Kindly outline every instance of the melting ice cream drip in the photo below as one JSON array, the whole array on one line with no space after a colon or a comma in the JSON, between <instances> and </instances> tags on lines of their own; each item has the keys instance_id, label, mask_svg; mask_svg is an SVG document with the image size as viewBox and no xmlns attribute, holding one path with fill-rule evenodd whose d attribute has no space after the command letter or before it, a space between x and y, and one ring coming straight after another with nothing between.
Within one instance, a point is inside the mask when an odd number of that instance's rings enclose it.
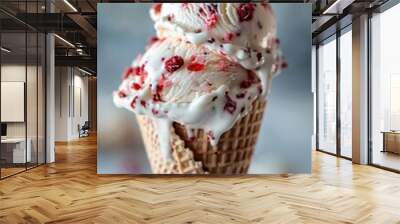
<instances>
[{"instance_id":1,"label":"melting ice cream drip","mask_svg":"<svg viewBox=\"0 0 400 224\"><path fill-rule=\"evenodd\" d=\"M249 3L242 3L194 4L190 3L174 4L155 4L151 12L151 17L155 20L158 38L153 39L152 44L143 56L135 60L131 68L127 70L119 89L114 95L114 101L117 106L126 108L138 114L145 115L152 118L159 137L161 154L165 160L171 160L171 127L173 122L177 122L185 126L190 137L192 129L202 129L207 133L211 144L215 146L224 132L232 128L234 124L251 110L252 102L258 97L265 95L269 92L272 78L282 66L278 47L279 43L274 35L274 27L264 32L268 24L254 23L253 19L258 18L260 13L266 13L270 12L269 6L260 11L259 4ZM264 40L254 47L248 44L254 41L248 40L256 26L266 34L262 37L255 36L256 40ZM189 21L198 23L202 26L193 31L187 29L188 25L181 21L174 22L189 15ZM190 10L189 14L185 15L183 10ZM175 8L178 6L183 7L180 11ZM168 9L178 15L168 13ZM222 30L221 24L226 25Z\"/></svg>"}]
</instances>

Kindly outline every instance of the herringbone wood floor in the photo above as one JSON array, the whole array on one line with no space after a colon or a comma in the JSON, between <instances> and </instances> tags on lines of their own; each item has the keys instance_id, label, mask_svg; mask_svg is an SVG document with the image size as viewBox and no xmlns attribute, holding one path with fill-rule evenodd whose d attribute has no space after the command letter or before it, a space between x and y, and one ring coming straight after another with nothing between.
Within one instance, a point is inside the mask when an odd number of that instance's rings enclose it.
<instances>
[{"instance_id":1,"label":"herringbone wood floor","mask_svg":"<svg viewBox=\"0 0 400 224\"><path fill-rule=\"evenodd\" d=\"M40 167L7 179L0 181L0 223L173 223L381 223L400 223L400 175L367 166L352 165L349 161L316 152L313 155L313 174L309 175L257 176L236 178L178 177L164 178L142 177L122 175L118 176L97 176L96 171L96 139L92 137L77 142L57 145L57 163Z\"/></svg>"}]
</instances>

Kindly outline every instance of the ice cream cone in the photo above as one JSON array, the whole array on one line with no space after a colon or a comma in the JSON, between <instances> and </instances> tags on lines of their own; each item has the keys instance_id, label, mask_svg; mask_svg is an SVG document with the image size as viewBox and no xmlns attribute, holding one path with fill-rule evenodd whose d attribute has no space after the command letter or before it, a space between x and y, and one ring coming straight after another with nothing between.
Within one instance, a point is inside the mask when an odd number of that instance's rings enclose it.
<instances>
[{"instance_id":1,"label":"ice cream cone","mask_svg":"<svg viewBox=\"0 0 400 224\"><path fill-rule=\"evenodd\" d=\"M266 100L257 100L253 102L252 108L247 115L238 121L230 130L223 134L216 146L211 145L207 134L202 130L194 130L191 136L185 126L175 122L171 131L171 147L173 160L165 161L161 154L157 132L154 127L152 120L144 116L136 116L140 127L146 150L152 169L153 173L162 174L201 174L205 173L214 174L246 174L250 165L252 157L256 144L261 125L263 114L266 107Z\"/></svg>"}]
</instances>

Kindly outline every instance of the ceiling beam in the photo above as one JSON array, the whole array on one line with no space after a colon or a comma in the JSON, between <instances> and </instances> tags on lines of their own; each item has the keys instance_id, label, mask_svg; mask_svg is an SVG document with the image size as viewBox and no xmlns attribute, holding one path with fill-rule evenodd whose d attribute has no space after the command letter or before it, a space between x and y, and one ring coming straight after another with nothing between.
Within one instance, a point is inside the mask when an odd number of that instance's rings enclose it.
<instances>
[{"instance_id":1,"label":"ceiling beam","mask_svg":"<svg viewBox=\"0 0 400 224\"><path fill-rule=\"evenodd\" d=\"M55 56L55 65L58 66L74 66L87 67L94 71L96 71L97 63L97 61L95 57L87 56Z\"/></svg>"}]
</instances>

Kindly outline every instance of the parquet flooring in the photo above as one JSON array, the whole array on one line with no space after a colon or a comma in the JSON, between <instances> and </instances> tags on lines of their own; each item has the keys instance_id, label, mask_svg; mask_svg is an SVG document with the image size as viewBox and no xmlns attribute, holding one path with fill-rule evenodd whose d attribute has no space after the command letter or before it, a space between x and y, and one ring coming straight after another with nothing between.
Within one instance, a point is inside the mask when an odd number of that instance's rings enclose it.
<instances>
[{"instance_id":1,"label":"parquet flooring","mask_svg":"<svg viewBox=\"0 0 400 224\"><path fill-rule=\"evenodd\" d=\"M155 177L120 175L105 175L101 176L96 174L96 142L94 136L80 141L57 145L56 163L40 167L4 180L0 181L0 223L152 223L361 223L400 223L400 175L368 166L352 165L351 162L318 152L313 152L313 173L309 175L282 175L250 176L237 178L207 177Z\"/></svg>"}]
</instances>

